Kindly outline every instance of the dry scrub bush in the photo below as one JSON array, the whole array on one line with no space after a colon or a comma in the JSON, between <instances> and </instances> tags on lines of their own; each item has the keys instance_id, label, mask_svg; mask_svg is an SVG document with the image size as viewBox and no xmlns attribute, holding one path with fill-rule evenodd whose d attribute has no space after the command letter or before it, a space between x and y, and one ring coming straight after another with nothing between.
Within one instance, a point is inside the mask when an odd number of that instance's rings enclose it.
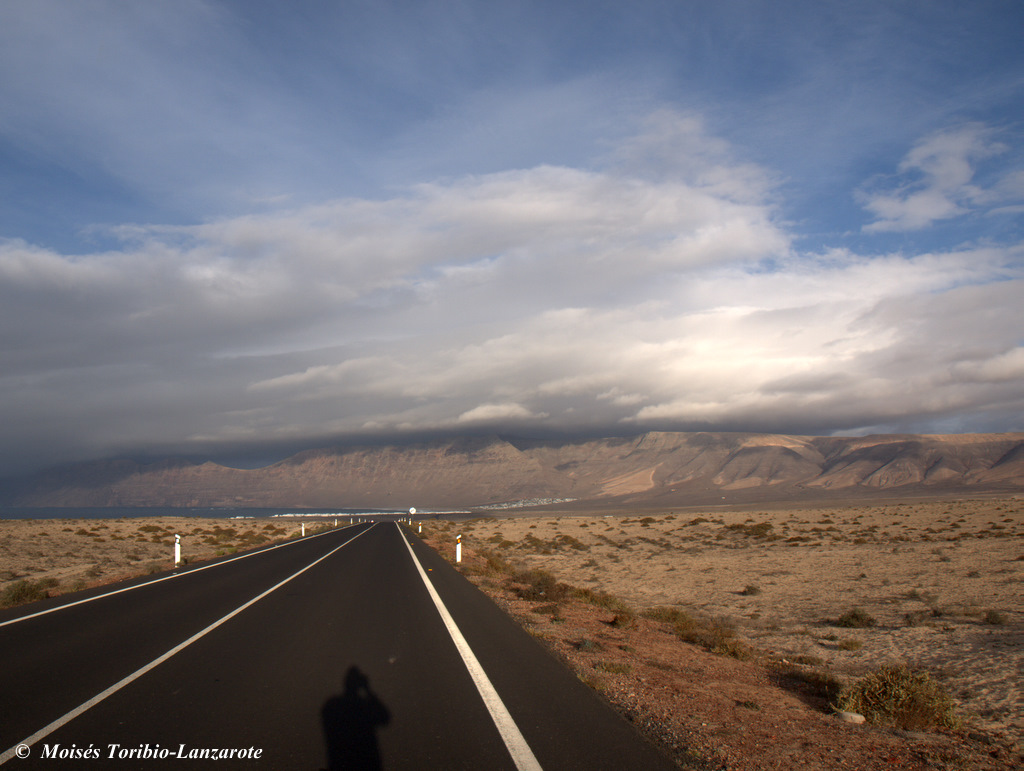
<instances>
[{"instance_id":1,"label":"dry scrub bush","mask_svg":"<svg viewBox=\"0 0 1024 771\"><path fill-rule=\"evenodd\" d=\"M624 663L608 661L599 661L594 664L594 669L611 674L628 674L632 672L632 665L628 663Z\"/></svg>"},{"instance_id":2,"label":"dry scrub bush","mask_svg":"<svg viewBox=\"0 0 1024 771\"><path fill-rule=\"evenodd\" d=\"M548 603L546 604L538 605L531 608L531 612L540 615L545 615L550 616L554 619L559 617L559 605L556 603Z\"/></svg>"},{"instance_id":3,"label":"dry scrub bush","mask_svg":"<svg viewBox=\"0 0 1024 771\"><path fill-rule=\"evenodd\" d=\"M904 666L884 666L875 672L842 689L837 704L840 709L863 714L869 722L907 730L924 730L934 728L954 729L959 725L952 701L939 684L924 672L915 672Z\"/></svg>"},{"instance_id":4,"label":"dry scrub bush","mask_svg":"<svg viewBox=\"0 0 1024 771\"><path fill-rule=\"evenodd\" d=\"M985 623L993 625L1004 625L1008 623L1008 620L1004 613L990 609L985 612L984 619Z\"/></svg>"},{"instance_id":5,"label":"dry scrub bush","mask_svg":"<svg viewBox=\"0 0 1024 771\"><path fill-rule=\"evenodd\" d=\"M576 598L582 600L588 603L620 614L632 616L634 611L623 601L615 596L603 591L584 588L572 587L572 595Z\"/></svg>"},{"instance_id":6,"label":"dry scrub bush","mask_svg":"<svg viewBox=\"0 0 1024 771\"><path fill-rule=\"evenodd\" d=\"M682 641L698 645L713 653L743 660L750 657L750 652L736 637L734 626L724 620L698 620L680 609L661 606L645 610L642 615L651 619L672 624L673 631Z\"/></svg>"},{"instance_id":7,"label":"dry scrub bush","mask_svg":"<svg viewBox=\"0 0 1024 771\"><path fill-rule=\"evenodd\" d=\"M558 582L552 574L546 571L538 569L533 569L513 574L512 581L526 585L516 591L522 599L538 601L544 600L556 602L565 598L569 593L571 589L570 585Z\"/></svg>"},{"instance_id":8,"label":"dry scrub bush","mask_svg":"<svg viewBox=\"0 0 1024 771\"><path fill-rule=\"evenodd\" d=\"M742 534L751 537L773 540L777 540L780 537L773 533L773 524L766 522L754 524L734 524L725 526L725 530Z\"/></svg>"},{"instance_id":9,"label":"dry scrub bush","mask_svg":"<svg viewBox=\"0 0 1024 771\"><path fill-rule=\"evenodd\" d=\"M20 580L6 587L0 594L0 608L12 607L43 599L49 597L49 589L58 586L55 579L49 578L36 581L26 579Z\"/></svg>"},{"instance_id":10,"label":"dry scrub bush","mask_svg":"<svg viewBox=\"0 0 1024 771\"><path fill-rule=\"evenodd\" d=\"M486 575L497 575L510 573L513 569L512 565L499 554L489 550L479 550L478 555L483 562L483 570Z\"/></svg>"},{"instance_id":11,"label":"dry scrub bush","mask_svg":"<svg viewBox=\"0 0 1024 771\"><path fill-rule=\"evenodd\" d=\"M841 616L834 622L836 626L848 628L867 628L877 626L877 621L861 608L855 607Z\"/></svg>"}]
</instances>

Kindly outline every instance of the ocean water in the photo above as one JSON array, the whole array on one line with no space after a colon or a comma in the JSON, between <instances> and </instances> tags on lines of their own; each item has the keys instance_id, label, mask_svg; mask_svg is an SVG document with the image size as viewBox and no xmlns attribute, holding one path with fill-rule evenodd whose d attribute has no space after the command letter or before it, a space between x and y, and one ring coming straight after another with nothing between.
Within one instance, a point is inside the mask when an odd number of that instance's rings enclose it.
<instances>
[{"instance_id":1,"label":"ocean water","mask_svg":"<svg viewBox=\"0 0 1024 771\"><path fill-rule=\"evenodd\" d=\"M151 517L186 517L209 518L250 517L286 517L290 515L298 517L361 516L379 516L392 517L408 513L403 510L359 508L328 508L313 510L243 507L235 508L207 507L0 507L0 519L105 519Z\"/></svg>"}]
</instances>

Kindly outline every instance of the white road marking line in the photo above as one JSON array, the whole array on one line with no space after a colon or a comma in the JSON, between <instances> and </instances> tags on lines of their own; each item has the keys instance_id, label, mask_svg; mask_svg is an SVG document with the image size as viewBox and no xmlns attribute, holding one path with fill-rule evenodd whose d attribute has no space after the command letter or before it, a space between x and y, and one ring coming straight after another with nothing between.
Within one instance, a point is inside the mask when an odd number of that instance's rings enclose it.
<instances>
[{"instance_id":1,"label":"white road marking line","mask_svg":"<svg viewBox=\"0 0 1024 771\"><path fill-rule=\"evenodd\" d=\"M371 529L372 525L366 530L362 531L300 570L237 608L178 645L95 696L7 750L0 757L0 765L14 757L19 746L24 745L32 745L145 674L257 602L329 557Z\"/></svg>"},{"instance_id":2,"label":"white road marking line","mask_svg":"<svg viewBox=\"0 0 1024 771\"><path fill-rule=\"evenodd\" d=\"M492 718L517 768L521 771L541 771L540 765L526 741L440 597L415 554L409 542L399 526L399 532L430 595Z\"/></svg>"},{"instance_id":3,"label":"white road marking line","mask_svg":"<svg viewBox=\"0 0 1024 771\"><path fill-rule=\"evenodd\" d=\"M169 575L139 584L105 593L73 602L64 604L6 621L0 623L0 627L16 623L83 604L165 581L194 574L204 570L228 564L234 561L265 553L275 549L294 544L300 540L291 540L255 551L246 553L232 558L200 567ZM326 535L333 531L311 535L310 539Z\"/></svg>"}]
</instances>

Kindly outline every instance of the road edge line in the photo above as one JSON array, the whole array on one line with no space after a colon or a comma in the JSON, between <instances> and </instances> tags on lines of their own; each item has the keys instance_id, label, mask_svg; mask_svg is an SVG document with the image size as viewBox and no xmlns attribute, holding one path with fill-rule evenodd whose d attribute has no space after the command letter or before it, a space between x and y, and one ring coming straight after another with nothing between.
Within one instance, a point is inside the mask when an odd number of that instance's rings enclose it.
<instances>
[{"instance_id":1,"label":"road edge line","mask_svg":"<svg viewBox=\"0 0 1024 771\"><path fill-rule=\"evenodd\" d=\"M534 754L485 672L439 595L412 549L411 545L399 525L395 523L433 602L494 722L516 766L519 771L543 771Z\"/></svg>"},{"instance_id":2,"label":"road edge line","mask_svg":"<svg viewBox=\"0 0 1024 771\"><path fill-rule=\"evenodd\" d=\"M329 557L371 529L372 526L362 531L317 559L308 565L219 619L160 656L33 734L10 748L0 755L0 766L15 756L17 749L24 745L31 746L142 676L260 600Z\"/></svg>"}]
</instances>

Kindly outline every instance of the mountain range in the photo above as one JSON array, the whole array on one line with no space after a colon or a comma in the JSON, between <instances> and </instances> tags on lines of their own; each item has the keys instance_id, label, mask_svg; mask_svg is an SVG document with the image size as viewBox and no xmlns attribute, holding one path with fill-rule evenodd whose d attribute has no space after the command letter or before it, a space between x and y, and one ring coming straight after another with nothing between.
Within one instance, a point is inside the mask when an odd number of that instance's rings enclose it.
<instances>
[{"instance_id":1,"label":"mountain range","mask_svg":"<svg viewBox=\"0 0 1024 771\"><path fill-rule=\"evenodd\" d=\"M560 441L522 441L496 437L447 439L408 445L330 447L308 450L262 468L240 469L214 463L170 459L153 462L122 460L83 463L44 472L5 486L0 495L3 505L23 507L122 507L126 506L350 508L354 507L442 509L532 504L565 507L664 507L729 503L929 497L940 495L1017 494L1024 492L1024 433L943 435L879 435L860 437L829 437L742 433L691 433L653 432L634 437Z\"/></svg>"}]
</instances>

